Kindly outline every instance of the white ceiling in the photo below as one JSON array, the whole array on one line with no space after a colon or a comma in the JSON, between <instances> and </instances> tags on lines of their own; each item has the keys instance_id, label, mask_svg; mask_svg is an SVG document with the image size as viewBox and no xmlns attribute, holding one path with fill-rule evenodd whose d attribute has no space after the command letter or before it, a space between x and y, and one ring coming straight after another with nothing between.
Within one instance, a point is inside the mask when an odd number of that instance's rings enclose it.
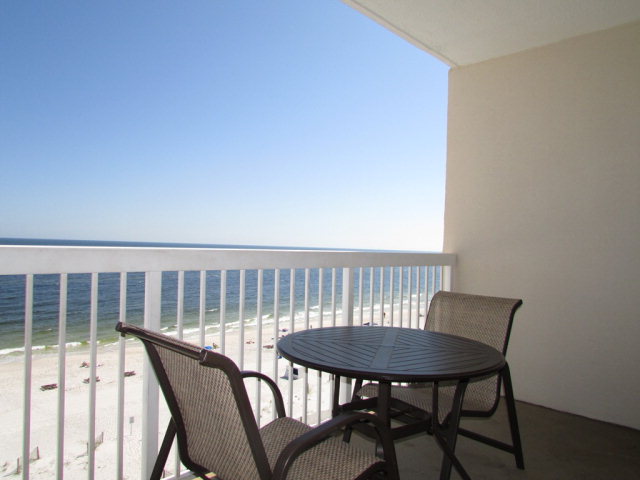
<instances>
[{"instance_id":1,"label":"white ceiling","mask_svg":"<svg viewBox=\"0 0 640 480\"><path fill-rule=\"evenodd\" d=\"M346 4L358 10L397 34L452 66L466 65L540 46L576 36L640 20L640 0L341 0Z\"/></svg>"}]
</instances>

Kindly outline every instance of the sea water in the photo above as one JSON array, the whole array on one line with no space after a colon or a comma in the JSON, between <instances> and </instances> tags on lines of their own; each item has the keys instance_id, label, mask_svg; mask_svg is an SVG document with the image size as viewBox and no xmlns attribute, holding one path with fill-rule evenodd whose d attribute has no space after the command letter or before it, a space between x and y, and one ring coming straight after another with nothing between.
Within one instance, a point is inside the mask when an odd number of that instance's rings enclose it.
<instances>
[{"instance_id":1,"label":"sea water","mask_svg":"<svg viewBox=\"0 0 640 480\"><path fill-rule=\"evenodd\" d=\"M0 275L0 358L18 355L24 350L25 299L25 275ZM32 344L35 351L56 349L58 344L60 297L60 275L34 275L33 320ZM226 328L237 328L240 321L240 272L236 270L227 271L225 318L220 318L221 271L206 271L205 324L209 331L215 332L223 319ZM91 274L69 274L67 290L66 347L81 347L89 343ZM120 273L101 273L98 277L98 337L100 344L114 343L118 338L114 328L120 316ZM129 242L85 242L77 241L0 239L0 244L147 247L192 248L266 248L226 245L137 243ZM177 312L178 272L162 272L161 325L164 332L176 332ZM184 330L198 329L200 315L200 271L187 271L184 275ZM144 305L145 273L127 273L126 304L126 322L143 324ZM257 323L258 271L248 269L245 273L245 300L243 321L248 325ZM263 278L262 322L273 323L275 270L264 270ZM281 270L280 275L280 321L284 324L289 321L291 278L290 270ZM305 270L299 269L294 271L294 314L302 314L305 303ZM320 269L310 269L308 304L311 311L320 310L319 290ZM328 268L323 275L323 311L330 311L332 303L332 272ZM335 302L338 308L341 304L342 282L341 269L336 269ZM374 274L374 296L379 295L379 276ZM365 287L363 292L365 305L369 304L369 288ZM408 284L409 269L403 269L405 291ZM368 286L370 270L364 269L364 284ZM359 270L356 270L355 286L359 284ZM396 299L399 281L395 279ZM388 267L385 276L388 282L390 272Z\"/></svg>"}]
</instances>

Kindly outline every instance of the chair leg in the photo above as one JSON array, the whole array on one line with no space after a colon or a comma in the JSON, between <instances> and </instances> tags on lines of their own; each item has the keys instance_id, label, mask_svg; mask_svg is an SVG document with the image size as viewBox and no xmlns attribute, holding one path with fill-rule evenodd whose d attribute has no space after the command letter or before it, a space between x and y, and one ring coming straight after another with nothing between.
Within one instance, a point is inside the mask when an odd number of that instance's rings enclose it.
<instances>
[{"instance_id":1,"label":"chair leg","mask_svg":"<svg viewBox=\"0 0 640 480\"><path fill-rule=\"evenodd\" d=\"M343 442L348 443L350 442L352 434L353 429L350 427L346 427L343 434Z\"/></svg>"},{"instance_id":2,"label":"chair leg","mask_svg":"<svg viewBox=\"0 0 640 480\"><path fill-rule=\"evenodd\" d=\"M176 434L176 427L173 419L171 419L168 426L160 449L151 475L149 480L160 480L170 451Z\"/></svg>"},{"instance_id":3,"label":"chair leg","mask_svg":"<svg viewBox=\"0 0 640 480\"><path fill-rule=\"evenodd\" d=\"M450 478L452 465L456 469L459 475L465 480L470 480L470 477L455 454L455 449L460 419L461 408L466 388L468 381L462 379L458 384L455 391L451 414L446 424L446 430L444 433L439 423L438 402L438 382L434 382L433 386L432 415L432 425L433 435L444 453L440 475L440 480L447 480Z\"/></svg>"},{"instance_id":4,"label":"chair leg","mask_svg":"<svg viewBox=\"0 0 640 480\"><path fill-rule=\"evenodd\" d=\"M363 380L361 379L356 379L354 384L352 397L352 401L355 401L360 399L361 397L357 395L358 391L362 388Z\"/></svg>"},{"instance_id":5,"label":"chair leg","mask_svg":"<svg viewBox=\"0 0 640 480\"><path fill-rule=\"evenodd\" d=\"M513 389L508 365L507 363L501 373L503 378L505 391L505 399L507 407L511 433L512 442L517 468L524 469L524 464L523 453L519 429L516 410L515 401L513 393Z\"/></svg>"},{"instance_id":6,"label":"chair leg","mask_svg":"<svg viewBox=\"0 0 640 480\"><path fill-rule=\"evenodd\" d=\"M340 412L339 394L340 392L340 375L334 375L334 384L332 404L332 415L333 417L337 416Z\"/></svg>"},{"instance_id":7,"label":"chair leg","mask_svg":"<svg viewBox=\"0 0 640 480\"><path fill-rule=\"evenodd\" d=\"M356 379L352 395L352 402L360 399L361 397L358 396L357 393L360 389L362 387L363 381L362 379ZM334 390L334 410L333 417L337 414L338 397L335 392L339 392L339 376L336 376L336 384ZM352 427L346 427L343 436L343 441L349 443L351 438L352 431Z\"/></svg>"}]
</instances>

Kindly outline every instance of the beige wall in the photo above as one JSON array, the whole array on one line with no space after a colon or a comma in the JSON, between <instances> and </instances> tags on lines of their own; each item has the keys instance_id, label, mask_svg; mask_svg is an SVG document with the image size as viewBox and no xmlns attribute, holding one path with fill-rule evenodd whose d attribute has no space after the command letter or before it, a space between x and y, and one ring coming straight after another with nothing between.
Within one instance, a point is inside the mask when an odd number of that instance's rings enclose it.
<instances>
[{"instance_id":1,"label":"beige wall","mask_svg":"<svg viewBox=\"0 0 640 480\"><path fill-rule=\"evenodd\" d=\"M453 288L462 291L524 298L524 306L516 317L509 354L518 399L640 429L640 22L514 55L452 70L450 76L449 118L444 251L459 254Z\"/></svg>"}]
</instances>

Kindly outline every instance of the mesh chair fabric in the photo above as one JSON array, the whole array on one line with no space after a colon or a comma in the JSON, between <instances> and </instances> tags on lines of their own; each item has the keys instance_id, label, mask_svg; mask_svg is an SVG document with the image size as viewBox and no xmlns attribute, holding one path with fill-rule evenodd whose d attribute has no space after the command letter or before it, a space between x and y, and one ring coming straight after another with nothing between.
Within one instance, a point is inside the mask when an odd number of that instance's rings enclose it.
<instances>
[{"instance_id":1,"label":"mesh chair fabric","mask_svg":"<svg viewBox=\"0 0 640 480\"><path fill-rule=\"evenodd\" d=\"M287 445L313 428L290 418L279 418L259 430L253 418L240 373L230 359L218 354L212 354L185 342L146 329L118 323L117 330L137 336L144 342L170 408L177 428L180 445L181 460L190 462L201 475L201 467L222 479L245 480L261 478L259 469L268 476L269 470L274 468L279 456ZM295 480L318 478L333 480L350 480L368 477L373 467L386 463L374 455L366 453L334 436L310 448L297 457L290 469L287 478ZM256 449L252 452L250 444Z\"/></svg>"},{"instance_id":2,"label":"mesh chair fabric","mask_svg":"<svg viewBox=\"0 0 640 480\"><path fill-rule=\"evenodd\" d=\"M468 338L490 345L505 354L513 313L522 300L440 291L433 296L425 323L425 330L450 334ZM468 383L463 403L463 410L484 413L490 413L498 399L498 375L494 375L489 378ZM430 412L432 404L432 389L430 384L421 384L416 386L392 386L391 397L421 409ZM455 387L441 386L439 390L439 420L442 422L451 409ZM362 397L376 397L378 393L378 386L374 384L366 384L356 394Z\"/></svg>"},{"instance_id":3,"label":"mesh chair fabric","mask_svg":"<svg viewBox=\"0 0 640 480\"><path fill-rule=\"evenodd\" d=\"M373 465L382 462L376 456L362 451L336 437L331 437L303 453L296 459L288 473L287 479L296 480L307 480L311 478L321 478L325 480L347 480L357 478L364 472ZM279 455L288 443L311 429L311 427L289 417L284 417L275 420L262 428L260 432L271 468L273 469Z\"/></svg>"},{"instance_id":4,"label":"mesh chair fabric","mask_svg":"<svg viewBox=\"0 0 640 480\"><path fill-rule=\"evenodd\" d=\"M514 299L474 295L451 292L440 291L433 298L428 312L425 326L426 330L452 334L476 340L491 346L505 354L507 334L510 326L511 313L514 307L521 300Z\"/></svg>"},{"instance_id":5,"label":"mesh chair fabric","mask_svg":"<svg viewBox=\"0 0 640 480\"><path fill-rule=\"evenodd\" d=\"M486 344L505 354L507 346L509 332L514 308L522 302L518 299L504 298L440 291L433 298L427 316L425 326L426 330L451 334L472 339ZM469 383L465 393L463 405L463 410L483 411L488 412L493 408L498 398L498 383L499 377L495 375L488 379Z\"/></svg>"},{"instance_id":6,"label":"mesh chair fabric","mask_svg":"<svg viewBox=\"0 0 640 480\"><path fill-rule=\"evenodd\" d=\"M431 384L417 384L408 386L391 386L391 397L407 404L427 412L432 412L432 388ZM451 410L455 391L455 386L439 386L438 393L439 412L438 419L442 423ZM363 397L378 397L378 384L365 384L359 391L359 395ZM486 405L478 403L473 398L467 399L465 396L464 409L475 411L483 411Z\"/></svg>"},{"instance_id":7,"label":"mesh chair fabric","mask_svg":"<svg viewBox=\"0 0 640 480\"><path fill-rule=\"evenodd\" d=\"M218 474L221 478L242 480L260 478L252 455L236 401L227 375L219 369L202 367L197 360L158 346L158 352L176 397L186 430L188 454L193 461ZM209 394L203 392L215 392L215 397Z\"/></svg>"}]
</instances>

